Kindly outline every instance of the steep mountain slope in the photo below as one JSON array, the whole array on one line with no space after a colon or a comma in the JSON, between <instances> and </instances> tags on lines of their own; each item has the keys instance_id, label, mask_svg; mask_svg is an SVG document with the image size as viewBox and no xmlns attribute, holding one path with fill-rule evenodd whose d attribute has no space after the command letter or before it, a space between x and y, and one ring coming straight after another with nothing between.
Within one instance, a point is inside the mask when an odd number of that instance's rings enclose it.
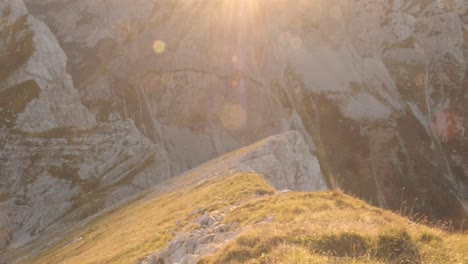
<instances>
[{"instance_id":1,"label":"steep mountain slope","mask_svg":"<svg viewBox=\"0 0 468 264\"><path fill-rule=\"evenodd\" d=\"M465 263L468 259L467 252L467 235L448 234L440 230L417 224L392 213L372 207L362 201L336 191L325 193L291 193L284 195L273 195L246 201L226 215L225 222L228 226L239 222L241 231L234 241L231 241L213 256L205 257L199 263L365 263ZM257 208L256 214L252 215L252 208ZM184 263L195 263L188 261Z\"/></svg>"},{"instance_id":2,"label":"steep mountain slope","mask_svg":"<svg viewBox=\"0 0 468 264\"><path fill-rule=\"evenodd\" d=\"M157 186L142 200L144 209L139 206L134 210L132 206L124 207L130 209L113 209L98 215L94 223L103 223L104 230L99 230L98 235L102 240L92 235L85 239L80 236L76 237L74 232L81 229L85 222L89 222L91 218L80 221L68 218L61 222L63 225L56 225L54 232L46 232L31 244L20 249L7 251L0 257L11 262L15 260L20 260L27 256L35 255L52 246L54 255L51 259L37 260L44 263L79 262L124 261L137 257L141 257L154 250L153 243L163 245L171 236L170 232L161 228L173 228L181 214L188 214L187 210L194 210L201 206L222 206L236 201L242 196L263 190L271 192L271 187L264 187L257 175L261 175L269 184L281 190L315 191L326 190L326 186L316 158L310 154L301 134L297 132L288 132L284 134L270 137L247 147L225 155L209 162L173 180ZM218 188L224 178L236 174L245 175L232 182L232 189ZM159 202L145 204L154 198ZM104 227L111 223L112 229ZM257 176L249 177L249 173ZM72 241L69 246L62 247ZM38 259L32 256L31 260ZM197 213L188 218L195 217ZM94 240L92 244L88 239Z\"/></svg>"},{"instance_id":3,"label":"steep mountain slope","mask_svg":"<svg viewBox=\"0 0 468 264\"><path fill-rule=\"evenodd\" d=\"M53 35L45 24L29 15L22 1L6 0L0 2L0 249L20 247L60 221L75 221L93 214L170 177L170 166L165 150L159 146L151 142L138 131L131 121L114 120L107 123L98 123L92 113L81 103L70 76L66 70L66 56Z\"/></svg>"},{"instance_id":4,"label":"steep mountain slope","mask_svg":"<svg viewBox=\"0 0 468 264\"><path fill-rule=\"evenodd\" d=\"M120 208L106 214L85 226L79 226L61 241L34 257L24 259L19 263L182 263L403 263L465 263L468 259L468 236L464 234L450 234L444 231L412 222L396 214L373 207L360 200L336 191L315 193L277 192L262 179L262 175L256 173L234 172L212 170L212 165L219 168L219 162L200 168L183 177L172 180L164 186Z\"/></svg>"},{"instance_id":5,"label":"steep mountain slope","mask_svg":"<svg viewBox=\"0 0 468 264\"><path fill-rule=\"evenodd\" d=\"M141 132L167 149L174 175L216 156L272 134L295 128L305 134L311 150L317 154L323 171L331 186L339 186L379 206L398 209L403 203L416 212L422 212L436 219L445 218L463 221L467 214L468 144L466 132L467 102L468 17L466 0L416 1L343 0L339 1L275 1L227 0L206 2L197 0L172 1L138 1L130 7L123 1L85 1L29 0L28 5L33 13L51 26L70 59L70 70L83 102L101 121L116 115L133 119Z\"/></svg>"}]
</instances>

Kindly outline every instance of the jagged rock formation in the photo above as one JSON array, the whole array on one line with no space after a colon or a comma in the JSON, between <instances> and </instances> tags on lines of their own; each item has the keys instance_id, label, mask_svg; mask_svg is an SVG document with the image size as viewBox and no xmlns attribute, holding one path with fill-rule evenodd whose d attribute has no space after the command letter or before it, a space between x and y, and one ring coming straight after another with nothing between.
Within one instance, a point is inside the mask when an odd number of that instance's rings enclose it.
<instances>
[{"instance_id":1,"label":"jagged rock formation","mask_svg":"<svg viewBox=\"0 0 468 264\"><path fill-rule=\"evenodd\" d=\"M207 2L198 0L140 0L130 5L127 1L26 0L28 8L35 18L28 16L21 0L1 2L2 11L10 3L16 11L2 13L1 33L15 38L0 38L0 62L20 62L0 70L0 98L3 134L15 133L13 128L31 133L44 132L51 128L64 127L90 128L101 122L132 119L142 134L167 152L171 175L176 175L205 161L268 136L293 129L302 132L310 149L317 157L330 187L338 186L380 206L396 209L407 207L410 212L422 212L436 219L446 218L461 221L467 216L468 176L467 113L468 8L465 0L411 1L356 0L275 1L224 0ZM49 31L38 19L48 25L65 52L68 62ZM66 71L66 65L82 102L77 97ZM3 53L5 47L22 47L16 52ZM27 29L13 32L12 21L15 27ZM142 135L137 135L138 142L146 142ZM2 187L3 193L10 192L10 187ZM167 170L153 178L165 177ZM23 175L15 174L7 177L18 178Z\"/></svg>"},{"instance_id":2,"label":"jagged rock formation","mask_svg":"<svg viewBox=\"0 0 468 264\"><path fill-rule=\"evenodd\" d=\"M89 130L73 131L52 131L41 134L11 133L1 129L0 146L4 146L0 155L0 177L3 181L0 186L1 200L1 218L2 240L13 248L22 246L48 228L60 222L73 222L94 214L170 177L170 167L164 150L148 141L130 124L124 122L107 124L101 124Z\"/></svg>"},{"instance_id":3,"label":"jagged rock formation","mask_svg":"<svg viewBox=\"0 0 468 264\"><path fill-rule=\"evenodd\" d=\"M194 172L198 175L202 173L204 178L208 179L211 177L220 177L237 173L243 173L254 172L260 174L273 187L278 190L311 191L319 191L327 189L326 183L320 170L320 166L316 157L312 155L309 151L302 135L296 131L291 131L282 134L266 138L251 145L227 154L213 160L182 175L186 175Z\"/></svg>"},{"instance_id":4,"label":"jagged rock formation","mask_svg":"<svg viewBox=\"0 0 468 264\"><path fill-rule=\"evenodd\" d=\"M28 243L32 239L59 222L76 221L98 212L170 177L170 166L165 150L150 141L139 132L131 121L112 120L107 123L96 123L95 117L81 103L70 76L66 71L66 57L55 38L46 25L29 15L22 1L9 0L0 2L0 181L0 249L7 247L16 248Z\"/></svg>"},{"instance_id":5,"label":"jagged rock formation","mask_svg":"<svg viewBox=\"0 0 468 264\"><path fill-rule=\"evenodd\" d=\"M38 133L56 128L69 127L89 127L95 124L94 116L81 104L77 93L73 86L71 77L66 71L66 56L47 26L43 23L30 16L22 1L4 1L0 4L1 18L0 28L1 26L0 54L2 65L0 76L0 91L2 95L1 123L2 127L13 126L23 131Z\"/></svg>"}]
</instances>

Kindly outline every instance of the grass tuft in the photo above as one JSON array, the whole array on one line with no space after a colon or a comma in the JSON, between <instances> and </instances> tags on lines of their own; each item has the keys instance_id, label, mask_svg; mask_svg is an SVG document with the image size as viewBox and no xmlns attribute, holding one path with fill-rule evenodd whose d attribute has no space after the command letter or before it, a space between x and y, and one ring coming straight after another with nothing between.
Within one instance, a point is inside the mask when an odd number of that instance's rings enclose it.
<instances>
[{"instance_id":1,"label":"grass tuft","mask_svg":"<svg viewBox=\"0 0 468 264\"><path fill-rule=\"evenodd\" d=\"M369 249L369 239L359 234L352 232L344 232L336 234L329 234L325 235L315 242L314 248L321 254L334 256L341 257L356 257L366 255Z\"/></svg>"},{"instance_id":2,"label":"grass tuft","mask_svg":"<svg viewBox=\"0 0 468 264\"><path fill-rule=\"evenodd\" d=\"M377 256L383 259L385 259L394 263L420 263L420 255L417 244L413 241L409 233L405 229L401 228L391 228L384 231L378 235L374 250L376 255Z\"/></svg>"}]
</instances>

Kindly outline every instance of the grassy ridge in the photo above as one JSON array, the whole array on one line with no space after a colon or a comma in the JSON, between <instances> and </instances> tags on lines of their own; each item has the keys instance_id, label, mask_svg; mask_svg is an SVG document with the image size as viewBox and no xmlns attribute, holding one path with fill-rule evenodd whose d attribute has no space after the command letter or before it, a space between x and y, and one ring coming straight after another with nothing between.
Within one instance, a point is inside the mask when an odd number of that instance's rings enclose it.
<instances>
[{"instance_id":1,"label":"grassy ridge","mask_svg":"<svg viewBox=\"0 0 468 264\"><path fill-rule=\"evenodd\" d=\"M229 209L224 221L229 224L237 223L242 232L236 239L228 244L214 256L205 257L200 263L468 263L468 236L461 234L449 234L441 230L414 223L393 213L370 206L362 201L336 191L319 193L295 193L277 194L258 174L239 174L222 179L210 180L195 184L186 185L158 197L136 201L99 219L77 231L73 232L69 237L28 263L135 263L150 253L165 248L177 232L197 218L205 211L213 211L221 209ZM188 179L179 179L183 184Z\"/></svg>"},{"instance_id":2,"label":"grassy ridge","mask_svg":"<svg viewBox=\"0 0 468 264\"><path fill-rule=\"evenodd\" d=\"M262 178L254 174L242 174L227 178L222 181L208 181L195 186L181 188L172 192L150 200L143 200L132 203L123 208L98 219L81 230L73 233L63 241L32 260L26 260L25 263L78 263L82 264L91 263L135 263L140 259L150 253L164 248L173 237L177 231L200 216L206 210L210 211L229 206L258 195L275 193L273 189L264 182ZM204 209L196 214L191 213L200 207Z\"/></svg>"},{"instance_id":3,"label":"grassy ridge","mask_svg":"<svg viewBox=\"0 0 468 264\"><path fill-rule=\"evenodd\" d=\"M248 202L231 213L226 220L230 222L239 222L246 227L251 226L233 242L228 245L214 256L204 258L202 263L468 263L468 236L461 234L448 234L441 230L411 222L407 219L393 213L370 206L362 201L336 191L323 193L294 193L271 196ZM261 222L269 218L275 221Z\"/></svg>"}]
</instances>

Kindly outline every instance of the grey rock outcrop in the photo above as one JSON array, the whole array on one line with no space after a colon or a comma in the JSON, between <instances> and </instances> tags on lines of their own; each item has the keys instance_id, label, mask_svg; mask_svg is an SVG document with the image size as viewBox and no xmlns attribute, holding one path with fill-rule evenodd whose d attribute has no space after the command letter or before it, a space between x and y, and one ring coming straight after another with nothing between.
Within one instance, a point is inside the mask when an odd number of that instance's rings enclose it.
<instances>
[{"instance_id":1,"label":"grey rock outcrop","mask_svg":"<svg viewBox=\"0 0 468 264\"><path fill-rule=\"evenodd\" d=\"M118 203L170 177L170 165L163 149L151 143L138 132L133 125L121 121L109 124L101 124L89 130L57 130L41 134L14 134L2 129L0 139L1 150L0 155L0 180L0 194L2 198L0 202L0 228L3 232L2 236L12 249L22 246L49 228L61 222L72 223L97 213L102 210Z\"/></svg>"},{"instance_id":2,"label":"grey rock outcrop","mask_svg":"<svg viewBox=\"0 0 468 264\"><path fill-rule=\"evenodd\" d=\"M326 182L322 174L317 158L310 153L303 136L297 131L290 131L279 135L271 136L246 147L240 149L222 156L185 173L183 175L189 174L193 172L202 173L204 178L209 179L212 177L222 177L244 172L254 172L262 175L267 182L273 187L278 190L309 191L322 191L328 189Z\"/></svg>"},{"instance_id":3,"label":"grey rock outcrop","mask_svg":"<svg viewBox=\"0 0 468 264\"><path fill-rule=\"evenodd\" d=\"M148 256L139 264L157 264L161 263L168 264L176 263L183 264L195 264L204 256L212 254L216 252L226 244L236 237L239 233L239 231L235 224L230 225L222 224L224 218L223 214L218 212L213 218L209 213L205 213L200 219L194 222L200 224L200 228L188 231L186 226L169 245L166 249L158 253L155 253Z\"/></svg>"},{"instance_id":4,"label":"grey rock outcrop","mask_svg":"<svg viewBox=\"0 0 468 264\"><path fill-rule=\"evenodd\" d=\"M22 1L4 0L0 5L1 22L0 26L2 34L0 41L0 56L2 60L2 73L0 77L0 93L6 97L10 94L9 101L21 100L21 94L12 94L20 90L32 99L22 107L21 112L14 113L16 107L10 101L8 106L3 106L1 112L3 119L9 114L15 115L14 127L26 132L39 133L56 128L75 127L89 128L95 124L95 118L81 103L77 92L74 88L71 77L66 71L67 61L65 54L59 45L55 37L44 23L30 16ZM3 126L8 122L13 122L13 120L0 120Z\"/></svg>"}]
</instances>

